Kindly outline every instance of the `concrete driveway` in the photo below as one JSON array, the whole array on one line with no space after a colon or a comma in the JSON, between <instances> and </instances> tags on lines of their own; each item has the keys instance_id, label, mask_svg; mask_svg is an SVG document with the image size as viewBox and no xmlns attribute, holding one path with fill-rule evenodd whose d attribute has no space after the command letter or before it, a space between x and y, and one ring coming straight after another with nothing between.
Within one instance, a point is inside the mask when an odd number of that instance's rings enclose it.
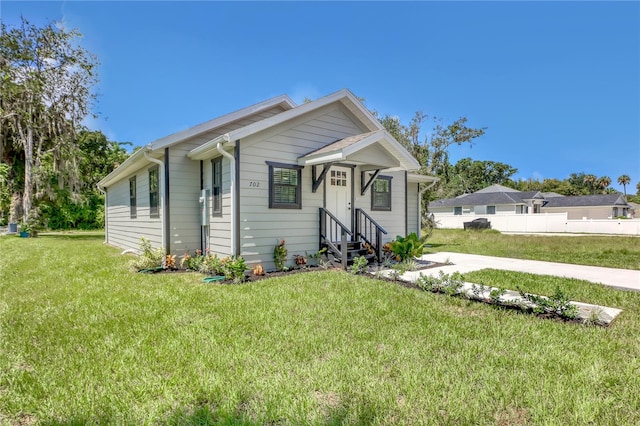
<instances>
[{"instance_id":1,"label":"concrete driveway","mask_svg":"<svg viewBox=\"0 0 640 426\"><path fill-rule=\"evenodd\" d=\"M456 272L465 273L489 268L496 269L580 279L622 289L640 291L640 271L560 263L517 259L448 252L440 252L421 256L423 259L434 262L443 263L451 262L451 265L423 270L409 273L418 276L420 272L424 275L438 275L439 271L449 274Z\"/></svg>"}]
</instances>

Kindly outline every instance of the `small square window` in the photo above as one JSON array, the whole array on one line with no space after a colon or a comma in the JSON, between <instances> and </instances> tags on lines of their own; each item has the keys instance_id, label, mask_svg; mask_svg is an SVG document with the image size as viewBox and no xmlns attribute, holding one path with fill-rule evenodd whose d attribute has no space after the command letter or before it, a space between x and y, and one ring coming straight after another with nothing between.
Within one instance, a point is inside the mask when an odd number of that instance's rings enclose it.
<instances>
[{"instance_id":1,"label":"small square window","mask_svg":"<svg viewBox=\"0 0 640 426\"><path fill-rule=\"evenodd\" d=\"M454 215L462 215L462 207L454 207Z\"/></svg>"},{"instance_id":2,"label":"small square window","mask_svg":"<svg viewBox=\"0 0 640 426\"><path fill-rule=\"evenodd\" d=\"M496 206L487 206L487 211L486 209L487 214L495 214L496 212Z\"/></svg>"},{"instance_id":3,"label":"small square window","mask_svg":"<svg viewBox=\"0 0 640 426\"><path fill-rule=\"evenodd\" d=\"M301 189L302 181L302 166L282 164L280 163L267 162L269 169L269 208L277 208L302 209L302 193Z\"/></svg>"}]
</instances>

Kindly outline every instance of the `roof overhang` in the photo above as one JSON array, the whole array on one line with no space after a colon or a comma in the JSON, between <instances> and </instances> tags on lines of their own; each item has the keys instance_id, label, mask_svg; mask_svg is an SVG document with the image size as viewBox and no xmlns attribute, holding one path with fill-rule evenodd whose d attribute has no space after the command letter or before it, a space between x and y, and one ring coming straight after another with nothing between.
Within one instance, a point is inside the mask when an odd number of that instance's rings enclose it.
<instances>
[{"instance_id":1,"label":"roof overhang","mask_svg":"<svg viewBox=\"0 0 640 426\"><path fill-rule=\"evenodd\" d=\"M97 186L104 189L120 179L124 176L128 176L133 172L151 163L145 156L146 152L150 157L159 158L163 155L162 150L158 150L154 151L150 149L149 145L141 148L129 156L122 164L117 167L110 173L97 183Z\"/></svg>"},{"instance_id":2,"label":"roof overhang","mask_svg":"<svg viewBox=\"0 0 640 426\"><path fill-rule=\"evenodd\" d=\"M228 133L215 138L192 150L187 154L187 157L193 160L205 160L213 158L222 155L218 149L219 145L225 149L229 147L235 147L235 140L231 140L230 136Z\"/></svg>"},{"instance_id":3,"label":"roof overhang","mask_svg":"<svg viewBox=\"0 0 640 426\"><path fill-rule=\"evenodd\" d=\"M384 130L377 130L339 140L320 149L305 154L298 159L298 164L303 166L329 163L342 162L359 165L364 170L370 169L399 170L416 171L420 169L420 164L388 132Z\"/></svg>"},{"instance_id":4,"label":"roof overhang","mask_svg":"<svg viewBox=\"0 0 640 426\"><path fill-rule=\"evenodd\" d=\"M407 175L407 181L410 183L430 183L439 181L440 179L434 176L429 176L420 174L410 173L408 174Z\"/></svg>"}]
</instances>

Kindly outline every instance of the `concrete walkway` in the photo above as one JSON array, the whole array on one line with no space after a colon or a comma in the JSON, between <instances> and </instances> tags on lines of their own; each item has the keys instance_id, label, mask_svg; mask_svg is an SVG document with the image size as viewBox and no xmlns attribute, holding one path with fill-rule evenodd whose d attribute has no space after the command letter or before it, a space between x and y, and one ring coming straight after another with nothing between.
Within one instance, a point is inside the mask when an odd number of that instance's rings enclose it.
<instances>
[{"instance_id":1,"label":"concrete walkway","mask_svg":"<svg viewBox=\"0 0 640 426\"><path fill-rule=\"evenodd\" d=\"M408 276L415 274L414 279L418 277L420 272L424 275L438 275L441 270L448 275L454 272L465 273L489 268L493 269L506 270L544 275L550 275L571 278L575 278L622 289L640 291L640 271L560 263L495 257L479 255L447 252L440 252L421 256L423 259L434 262L443 263L451 262L452 265L412 272L407 272Z\"/></svg>"}]
</instances>

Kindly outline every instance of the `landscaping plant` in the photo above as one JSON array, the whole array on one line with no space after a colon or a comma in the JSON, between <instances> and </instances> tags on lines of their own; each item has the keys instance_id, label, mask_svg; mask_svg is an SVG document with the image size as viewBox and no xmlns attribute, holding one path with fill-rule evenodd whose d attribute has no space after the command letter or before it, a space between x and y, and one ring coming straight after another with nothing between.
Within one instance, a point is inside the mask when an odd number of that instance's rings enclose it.
<instances>
[{"instance_id":1,"label":"landscaping plant","mask_svg":"<svg viewBox=\"0 0 640 426\"><path fill-rule=\"evenodd\" d=\"M288 251L285 246L285 240L283 239L276 244L274 248L273 257L275 265L277 271L281 271L284 270L284 265L287 259Z\"/></svg>"},{"instance_id":2,"label":"landscaping plant","mask_svg":"<svg viewBox=\"0 0 640 426\"><path fill-rule=\"evenodd\" d=\"M390 247L391 252L393 252L396 261L404 261L422 256L424 246L424 242L421 242L416 233L412 233L405 237L398 235L395 240L391 242Z\"/></svg>"},{"instance_id":3,"label":"landscaping plant","mask_svg":"<svg viewBox=\"0 0 640 426\"><path fill-rule=\"evenodd\" d=\"M133 270L138 271L145 269L157 268L162 267L165 256L163 248L152 249L151 242L144 237L141 237L140 248L141 254L139 255L130 262L130 265Z\"/></svg>"}]
</instances>

